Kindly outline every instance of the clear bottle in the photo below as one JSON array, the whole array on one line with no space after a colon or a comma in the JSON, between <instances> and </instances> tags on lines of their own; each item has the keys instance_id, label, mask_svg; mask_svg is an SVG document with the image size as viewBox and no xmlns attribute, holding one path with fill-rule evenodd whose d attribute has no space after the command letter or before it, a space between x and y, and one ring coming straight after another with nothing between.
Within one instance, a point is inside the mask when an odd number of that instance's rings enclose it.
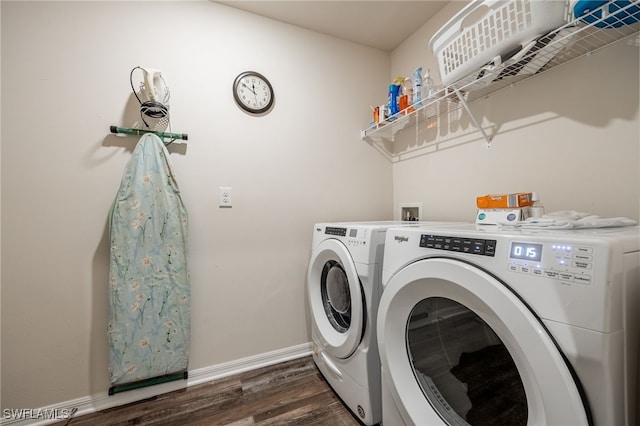
<instances>
[{"instance_id":1,"label":"clear bottle","mask_svg":"<svg viewBox=\"0 0 640 426\"><path fill-rule=\"evenodd\" d=\"M532 203L530 207L529 208L529 213L530 217L535 219L540 218L544 216L544 207L539 198L536 192L532 192L531 199Z\"/></svg>"},{"instance_id":2,"label":"clear bottle","mask_svg":"<svg viewBox=\"0 0 640 426\"><path fill-rule=\"evenodd\" d=\"M408 99L408 105L413 105L413 91L412 82L411 78L405 78L403 86L403 94L407 95Z\"/></svg>"},{"instance_id":3,"label":"clear bottle","mask_svg":"<svg viewBox=\"0 0 640 426\"><path fill-rule=\"evenodd\" d=\"M428 118L436 115L436 107L434 102L437 89L431 77L430 73L430 69L427 69L425 76L423 80L422 89L422 98L424 101L423 103L428 105L426 109L426 113Z\"/></svg>"},{"instance_id":4,"label":"clear bottle","mask_svg":"<svg viewBox=\"0 0 640 426\"><path fill-rule=\"evenodd\" d=\"M413 104L416 109L422 106L421 100L422 90L422 67L419 67L414 70L413 77Z\"/></svg>"}]
</instances>

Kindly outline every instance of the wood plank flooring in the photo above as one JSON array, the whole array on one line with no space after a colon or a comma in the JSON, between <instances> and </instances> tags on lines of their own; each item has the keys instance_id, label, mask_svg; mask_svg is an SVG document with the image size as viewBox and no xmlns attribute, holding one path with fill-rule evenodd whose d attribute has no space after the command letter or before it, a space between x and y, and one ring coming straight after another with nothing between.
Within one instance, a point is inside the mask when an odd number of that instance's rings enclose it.
<instances>
[{"instance_id":1,"label":"wood plank flooring","mask_svg":"<svg viewBox=\"0 0 640 426\"><path fill-rule=\"evenodd\" d=\"M343 404L326 382L310 356L263 368L161 395L142 401L74 418L69 421L68 426L95 425L177 425L184 426L225 425L235 426L258 425L312 425L355 426L362 425ZM67 421L56 424L63 426Z\"/></svg>"}]
</instances>

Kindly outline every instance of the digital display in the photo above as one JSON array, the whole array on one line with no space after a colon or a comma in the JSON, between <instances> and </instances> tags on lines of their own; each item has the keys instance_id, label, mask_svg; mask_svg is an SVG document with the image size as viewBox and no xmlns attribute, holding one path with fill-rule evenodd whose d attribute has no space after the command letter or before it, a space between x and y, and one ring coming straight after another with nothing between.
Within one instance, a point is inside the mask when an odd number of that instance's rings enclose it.
<instances>
[{"instance_id":1,"label":"digital display","mask_svg":"<svg viewBox=\"0 0 640 426\"><path fill-rule=\"evenodd\" d=\"M542 244L536 244L516 242L511 242L510 258L516 259L536 261L540 261L542 254Z\"/></svg>"}]
</instances>

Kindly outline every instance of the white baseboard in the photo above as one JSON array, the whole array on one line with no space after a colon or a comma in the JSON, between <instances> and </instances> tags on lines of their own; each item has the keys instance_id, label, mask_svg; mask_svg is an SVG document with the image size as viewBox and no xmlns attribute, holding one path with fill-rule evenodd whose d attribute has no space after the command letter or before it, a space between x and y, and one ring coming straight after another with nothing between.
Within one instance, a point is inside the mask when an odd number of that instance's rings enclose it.
<instances>
[{"instance_id":1,"label":"white baseboard","mask_svg":"<svg viewBox=\"0 0 640 426\"><path fill-rule=\"evenodd\" d=\"M24 410L14 410L4 409L0 416L0 424L15 426L38 426L63 421L71 416L75 417L131 403L176 390L275 364L311 355L311 342L220 364L189 371L187 380L180 380L119 393L109 396L107 391L92 395L36 409Z\"/></svg>"}]
</instances>

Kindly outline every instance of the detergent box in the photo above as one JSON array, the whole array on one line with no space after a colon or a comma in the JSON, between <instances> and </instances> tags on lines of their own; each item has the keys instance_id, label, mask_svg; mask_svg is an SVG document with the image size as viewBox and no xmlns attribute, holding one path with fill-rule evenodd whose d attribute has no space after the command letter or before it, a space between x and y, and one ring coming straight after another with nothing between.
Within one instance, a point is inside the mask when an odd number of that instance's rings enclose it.
<instances>
[{"instance_id":1,"label":"detergent box","mask_svg":"<svg viewBox=\"0 0 640 426\"><path fill-rule=\"evenodd\" d=\"M502 194L478 196L476 200L477 206L480 209L494 209L519 208L529 206L532 204L532 192L526 193Z\"/></svg>"},{"instance_id":2,"label":"detergent box","mask_svg":"<svg viewBox=\"0 0 640 426\"><path fill-rule=\"evenodd\" d=\"M476 224L488 224L492 225L505 224L514 224L518 222L526 220L530 216L529 207L525 207L508 209L479 209L476 216Z\"/></svg>"}]
</instances>

